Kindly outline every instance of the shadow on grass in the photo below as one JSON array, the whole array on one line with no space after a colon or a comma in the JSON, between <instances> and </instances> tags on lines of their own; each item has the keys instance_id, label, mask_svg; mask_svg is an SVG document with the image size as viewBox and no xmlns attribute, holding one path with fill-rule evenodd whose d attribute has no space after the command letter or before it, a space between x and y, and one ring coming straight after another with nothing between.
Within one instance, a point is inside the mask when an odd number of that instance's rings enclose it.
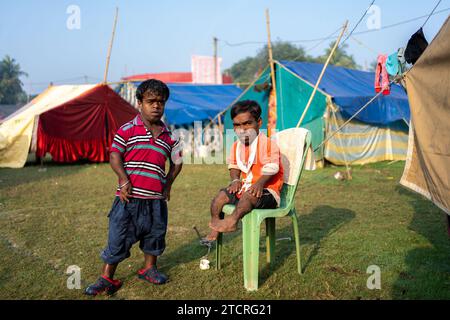
<instances>
[{"instance_id":1,"label":"shadow on grass","mask_svg":"<svg viewBox=\"0 0 450 320\"><path fill-rule=\"evenodd\" d=\"M306 259L302 255L302 266L304 272L312 260L319 253L321 241L332 234L355 217L354 212L348 209L342 208L334 208L330 206L317 206L310 214L299 216L300 243L303 251L304 245L314 245L312 251ZM171 270L185 264L195 261L199 261L207 252L207 248L199 244L199 240L196 238L172 251L163 254L160 259L160 266L162 271L170 274ZM270 275L282 266L287 258L295 251L295 242L294 242L292 225L290 223L286 227L276 230L276 238L290 237L292 241L281 241L276 243L274 263L269 267L266 263L260 270L260 286L264 283ZM238 231L227 234L223 238L224 248L237 237L241 237L242 231L241 226ZM213 245L209 254L209 258L211 261L211 267L215 269L215 245ZM224 259L222 263L222 268L226 268L230 264L240 263L240 268L242 268L242 263L235 260ZM127 281L135 277L135 273L131 271L123 280ZM261 245L265 243L264 237L261 237ZM265 255L264 250L260 250L260 255ZM242 255L242 247L240 246L240 251L239 255ZM264 222L260 226L264 229ZM282 219L290 219L287 216ZM297 272L296 269L291 272Z\"/></svg>"},{"instance_id":2,"label":"shadow on grass","mask_svg":"<svg viewBox=\"0 0 450 320\"><path fill-rule=\"evenodd\" d=\"M163 255L164 263L164 271L169 271L173 268L177 267L181 264L189 263L193 261L200 261L201 258L206 255L208 251L207 247L200 245L199 241L196 237L195 239L184 245L179 247L175 250ZM240 237L242 230L240 226L239 229L235 232L227 234L223 238L222 242L224 246L233 241L236 237ZM215 242L212 246L208 256L208 258L211 262L211 268L215 269L215 251L216 253ZM227 263L222 262L222 267L226 267Z\"/></svg>"},{"instance_id":3,"label":"shadow on grass","mask_svg":"<svg viewBox=\"0 0 450 320\"><path fill-rule=\"evenodd\" d=\"M401 195L407 196L414 210L414 214L409 229L424 237L430 242L431 246L413 249L409 251L405 259L407 270L401 272L393 287L393 299L450 299L450 242L447 232L447 219L446 214L433 205L430 201L404 188L399 186L396 191Z\"/></svg>"},{"instance_id":4,"label":"shadow on grass","mask_svg":"<svg viewBox=\"0 0 450 320\"><path fill-rule=\"evenodd\" d=\"M299 216L299 226L301 253L304 252L303 245L313 245L312 251L305 261L305 256L301 256L302 268L304 273L313 259L320 251L321 241L332 234L355 217L355 213L351 210L344 208L336 208L329 206L317 206L310 214ZM275 253L275 258L272 265L266 264L260 273L260 277L259 281L261 286L267 280L269 276L283 265L285 261L295 250L294 234L291 224L290 225L276 231L276 238L286 237L290 237L293 241L285 242L276 242ZM297 272L296 268L293 272Z\"/></svg>"}]
</instances>

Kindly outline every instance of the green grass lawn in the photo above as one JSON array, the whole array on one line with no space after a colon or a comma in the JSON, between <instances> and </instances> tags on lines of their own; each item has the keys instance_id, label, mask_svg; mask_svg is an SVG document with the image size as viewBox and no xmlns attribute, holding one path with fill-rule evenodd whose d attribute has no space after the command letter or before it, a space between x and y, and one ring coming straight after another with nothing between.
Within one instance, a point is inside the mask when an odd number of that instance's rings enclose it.
<instances>
[{"instance_id":1,"label":"green grass lawn","mask_svg":"<svg viewBox=\"0 0 450 320\"><path fill-rule=\"evenodd\" d=\"M430 202L400 186L398 182L403 170L404 162L384 163L353 168L353 180L341 182L334 179L333 174L340 169L331 167L311 172L304 172L296 197L297 210L300 217L301 251L304 275L296 274L295 246L293 241L281 239L277 243L274 265L269 269L265 263L265 251L263 237L261 241L260 270L260 289L256 292L248 292L243 288L241 230L224 236L223 269L219 271L212 269L204 271L199 269L199 260L206 253L192 228L195 224L203 235L208 232L209 206L212 197L229 180L226 167L221 165L186 165L174 186L169 204L169 222L166 251L159 259L159 268L169 276L171 281L163 286L150 285L136 278L136 271L142 267L142 257L137 244L133 249L131 257L119 265L116 277L124 281L124 286L112 299L432 299L450 299L450 241L447 235L443 213ZM107 240L107 215L111 206L117 179L108 164L55 165L48 163L45 171L36 166L28 166L22 169L0 169L0 299L86 299L81 290L67 289L67 266L74 265L81 267L82 287L97 279L102 264L99 255ZM381 290L369 290L366 285L369 275L365 272L371 264L381 268ZM277 238L293 237L289 218L277 219ZM214 251L209 258L214 265Z\"/></svg>"}]
</instances>

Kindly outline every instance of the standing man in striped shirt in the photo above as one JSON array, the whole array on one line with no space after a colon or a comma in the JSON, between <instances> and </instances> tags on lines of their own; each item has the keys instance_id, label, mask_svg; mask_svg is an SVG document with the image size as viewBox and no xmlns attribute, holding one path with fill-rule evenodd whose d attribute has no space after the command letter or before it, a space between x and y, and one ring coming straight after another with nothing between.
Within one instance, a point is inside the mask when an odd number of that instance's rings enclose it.
<instances>
[{"instance_id":1,"label":"standing man in striped shirt","mask_svg":"<svg viewBox=\"0 0 450 320\"><path fill-rule=\"evenodd\" d=\"M167 205L166 200L170 200L170 192L172 184L181 170L182 164L182 157L180 141L174 137L167 127L161 120L164 113L164 108L169 96L169 89L162 81L151 79L140 84L137 90L136 95L141 112L131 121L123 125L116 134L110 152L110 165L118 177L118 186L112 208L109 214L109 229L108 244L101 254L104 264L101 277L93 284L86 288L85 294L94 295L103 292L111 295L121 287L121 281L112 279L118 264L130 256L130 249L133 244L140 241L140 247L144 254L145 267L138 271L138 278L156 284L164 284L168 278L156 268L157 257L161 255L165 248L165 238L167 226ZM165 174L165 165L168 158L170 163L169 172Z\"/></svg>"}]
</instances>

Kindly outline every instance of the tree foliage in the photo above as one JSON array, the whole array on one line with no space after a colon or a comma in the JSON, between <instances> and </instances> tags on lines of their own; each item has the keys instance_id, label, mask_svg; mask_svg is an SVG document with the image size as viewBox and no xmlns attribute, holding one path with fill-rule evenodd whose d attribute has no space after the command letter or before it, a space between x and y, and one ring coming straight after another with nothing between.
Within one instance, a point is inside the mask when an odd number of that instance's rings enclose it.
<instances>
[{"instance_id":1,"label":"tree foliage","mask_svg":"<svg viewBox=\"0 0 450 320\"><path fill-rule=\"evenodd\" d=\"M254 57L247 57L237 62L230 68L224 71L231 75L235 82L244 83L248 83L254 80L258 73L268 65L268 47L266 44L263 48L259 49ZM285 41L278 41L273 43L272 47L273 57L274 60L285 60L294 61L315 62L324 63L332 49L334 42L326 49L323 55L316 57L312 57L305 52L304 48ZM344 44L341 48L337 49L331 62L331 64L355 69L359 68L352 55L347 54L346 49L347 45Z\"/></svg>"},{"instance_id":2,"label":"tree foliage","mask_svg":"<svg viewBox=\"0 0 450 320\"><path fill-rule=\"evenodd\" d=\"M27 76L27 74L21 70L20 66L14 59L7 55L6 55L0 63L0 104L17 104L26 101L26 95L22 87L23 85L20 79L21 76Z\"/></svg>"},{"instance_id":3,"label":"tree foliage","mask_svg":"<svg viewBox=\"0 0 450 320\"><path fill-rule=\"evenodd\" d=\"M353 55L349 55L346 51L346 49L348 45L344 43L345 44L341 46L336 49L330 62L332 64L338 66L340 66L352 69L360 69L360 68L356 63L354 59ZM317 58L317 62L324 63L325 63L335 44L335 42L331 42L333 43L330 43L329 47L325 49L325 53Z\"/></svg>"}]
</instances>

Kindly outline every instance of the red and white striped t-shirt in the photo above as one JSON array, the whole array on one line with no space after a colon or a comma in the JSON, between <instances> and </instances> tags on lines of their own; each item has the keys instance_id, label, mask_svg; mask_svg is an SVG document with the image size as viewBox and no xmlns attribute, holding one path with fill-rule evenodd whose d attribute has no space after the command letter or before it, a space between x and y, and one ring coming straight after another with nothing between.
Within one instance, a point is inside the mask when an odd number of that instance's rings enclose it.
<instances>
[{"instance_id":1,"label":"red and white striped t-shirt","mask_svg":"<svg viewBox=\"0 0 450 320\"><path fill-rule=\"evenodd\" d=\"M170 157L174 162L182 159L180 140L174 137L165 124L163 122L163 129L158 137L153 137L150 130L147 129L142 121L141 116L137 115L133 120L121 126L115 136L110 151L119 153L122 157L125 170L130 180L132 186L131 197L145 199L160 199L164 198L163 193L166 182L166 174L165 170L166 160ZM118 187L116 196L120 196L120 190Z\"/></svg>"}]
</instances>

